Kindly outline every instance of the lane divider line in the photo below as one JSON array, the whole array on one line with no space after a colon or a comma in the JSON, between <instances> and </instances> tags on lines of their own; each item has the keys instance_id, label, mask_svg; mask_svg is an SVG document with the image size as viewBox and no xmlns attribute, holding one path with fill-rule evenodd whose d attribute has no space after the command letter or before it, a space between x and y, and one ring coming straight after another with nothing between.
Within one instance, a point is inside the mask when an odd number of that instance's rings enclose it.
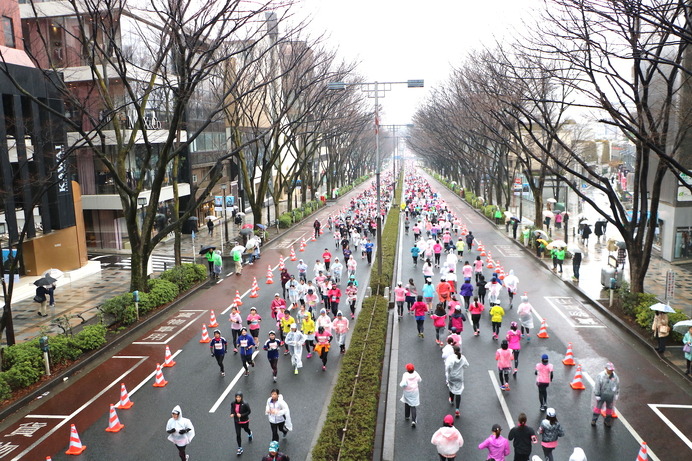
<instances>
[{"instance_id":1,"label":"lane divider line","mask_svg":"<svg viewBox=\"0 0 692 461\"><path fill-rule=\"evenodd\" d=\"M505 399L500 389L500 385L495 375L495 370L488 370L489 375L493 385L494 390L499 402L501 407L507 423L507 427L510 428L514 426L514 422Z\"/></svg>"},{"instance_id":2,"label":"lane divider line","mask_svg":"<svg viewBox=\"0 0 692 461\"><path fill-rule=\"evenodd\" d=\"M215 413L216 411L230 393L244 372L244 368L242 366L231 382L217 400L211 408L210 407L209 413ZM254 362L256 356L260 353L257 349L252 356Z\"/></svg>"}]
</instances>

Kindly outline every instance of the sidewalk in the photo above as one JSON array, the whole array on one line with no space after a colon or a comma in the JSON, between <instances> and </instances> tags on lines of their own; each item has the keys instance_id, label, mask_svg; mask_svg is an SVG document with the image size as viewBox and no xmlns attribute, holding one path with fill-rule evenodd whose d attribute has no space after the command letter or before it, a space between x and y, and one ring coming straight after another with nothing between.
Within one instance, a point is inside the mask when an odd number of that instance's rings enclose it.
<instances>
[{"instance_id":1,"label":"sidewalk","mask_svg":"<svg viewBox=\"0 0 692 461\"><path fill-rule=\"evenodd\" d=\"M115 295L129 291L130 283L130 269L119 266L101 267L99 260L90 260L87 265L74 271L67 272L58 280L55 295L55 307L48 310L48 317L38 317L38 304L33 301L36 286L32 283L40 277L21 277L14 285L12 303L12 308L15 339L17 343L27 341L46 333L51 334L63 333L63 328L74 327L99 315L98 306ZM222 230L225 237L224 222L217 219L212 236L208 235L206 225L200 225L194 241L194 252L191 234L182 234L181 255L188 261L194 256L196 263L206 264L206 260L197 253L202 245L213 245L221 250ZM152 257L174 257L174 238L158 244L152 253ZM228 215L228 223L229 243L241 239L239 232L242 225L234 225L232 216ZM263 247L288 229L267 228L267 237ZM242 224L254 224L252 214L245 214ZM288 205L284 201L280 203L280 211L284 212ZM224 255L228 255L231 245L224 245ZM4 333L0 345L7 345L7 337ZM128 254L121 254L122 258L127 258ZM329 201L327 207L334 203Z\"/></svg>"},{"instance_id":2,"label":"sidewalk","mask_svg":"<svg viewBox=\"0 0 692 461\"><path fill-rule=\"evenodd\" d=\"M582 251L583 258L580 268L580 282L572 282L573 274L571 260L565 260L563 274L552 273L595 303L600 303L607 311L609 300L610 292L601 285L600 277L602 268L607 266L609 255L616 256L616 252L608 252L606 243L613 233L607 231L605 236L601 237L600 242L596 240L595 236L589 240L588 246L584 246L577 236L569 236L569 245L577 244ZM672 307L683 310L689 315L692 302L692 273L690 265L677 265L669 263L656 254L652 254L645 283L645 291L654 295L662 302L665 298L665 285L667 272L672 270L675 275L675 283L674 298L667 301ZM682 344L674 344L669 341L666 351L662 356L680 371L684 372L686 364L682 351ZM527 247L516 240L516 244L535 257L535 249ZM562 238L564 231L552 229L552 235L554 239ZM623 280L629 281L629 260L623 272ZM548 268L552 270L552 261L549 257L545 257L541 260ZM520 237L523 225L533 225L525 217L517 232ZM651 337L640 338L645 341L653 348L653 341ZM499 231L505 233L505 228L504 224L497 226ZM511 239L512 232L510 226L510 232L506 234Z\"/></svg>"}]
</instances>

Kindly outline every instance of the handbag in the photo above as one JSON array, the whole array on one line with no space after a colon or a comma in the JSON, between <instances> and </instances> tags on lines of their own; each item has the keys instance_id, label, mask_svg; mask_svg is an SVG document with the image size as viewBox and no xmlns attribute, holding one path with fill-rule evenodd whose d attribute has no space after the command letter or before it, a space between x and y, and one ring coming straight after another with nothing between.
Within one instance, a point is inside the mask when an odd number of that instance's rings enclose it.
<instances>
[{"instance_id":1,"label":"handbag","mask_svg":"<svg viewBox=\"0 0 692 461\"><path fill-rule=\"evenodd\" d=\"M45 301L45 297L42 297L38 295L35 295L33 299L33 301L37 303L41 303Z\"/></svg>"},{"instance_id":2,"label":"handbag","mask_svg":"<svg viewBox=\"0 0 692 461\"><path fill-rule=\"evenodd\" d=\"M685 344L682 349L684 353L688 353L692 352L692 346L691 348L690 344Z\"/></svg>"},{"instance_id":3,"label":"handbag","mask_svg":"<svg viewBox=\"0 0 692 461\"><path fill-rule=\"evenodd\" d=\"M660 326L659 327L659 334L663 334L665 335L669 334L670 331L670 327L667 325L662 325Z\"/></svg>"}]
</instances>

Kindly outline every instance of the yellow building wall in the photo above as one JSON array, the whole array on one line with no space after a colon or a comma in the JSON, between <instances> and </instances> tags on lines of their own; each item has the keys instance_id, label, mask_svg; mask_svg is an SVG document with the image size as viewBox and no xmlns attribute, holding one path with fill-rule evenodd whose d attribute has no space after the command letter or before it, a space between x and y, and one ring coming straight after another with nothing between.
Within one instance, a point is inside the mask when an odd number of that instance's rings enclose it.
<instances>
[{"instance_id":1,"label":"yellow building wall","mask_svg":"<svg viewBox=\"0 0 692 461\"><path fill-rule=\"evenodd\" d=\"M78 183L72 181L72 188L76 226L60 230L32 239L26 240L23 244L23 260L26 276L37 276L42 274L50 268L56 268L65 271L77 270L88 262L84 220L81 201L81 190Z\"/></svg>"}]
</instances>

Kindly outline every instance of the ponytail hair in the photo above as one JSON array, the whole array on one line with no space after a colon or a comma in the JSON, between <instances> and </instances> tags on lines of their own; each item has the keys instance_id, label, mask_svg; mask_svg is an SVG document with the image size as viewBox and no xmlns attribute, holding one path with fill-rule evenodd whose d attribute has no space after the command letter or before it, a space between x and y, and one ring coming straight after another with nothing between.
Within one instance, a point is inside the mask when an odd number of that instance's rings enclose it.
<instances>
[{"instance_id":1,"label":"ponytail hair","mask_svg":"<svg viewBox=\"0 0 692 461\"><path fill-rule=\"evenodd\" d=\"M458 345L453 347L453 351L454 353L457 357L459 360L461 357L461 352L459 347Z\"/></svg>"},{"instance_id":2,"label":"ponytail hair","mask_svg":"<svg viewBox=\"0 0 692 461\"><path fill-rule=\"evenodd\" d=\"M525 426L527 422L527 416L524 414L526 413L520 413L518 417L518 420L519 426Z\"/></svg>"}]
</instances>

